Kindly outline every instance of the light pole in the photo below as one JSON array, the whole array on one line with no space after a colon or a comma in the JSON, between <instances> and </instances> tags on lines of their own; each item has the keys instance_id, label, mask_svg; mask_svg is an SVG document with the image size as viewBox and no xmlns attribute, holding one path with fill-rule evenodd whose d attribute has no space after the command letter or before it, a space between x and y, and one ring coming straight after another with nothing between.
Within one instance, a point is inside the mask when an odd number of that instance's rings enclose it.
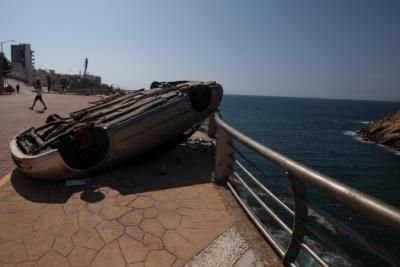
<instances>
[{"instance_id":1,"label":"light pole","mask_svg":"<svg viewBox=\"0 0 400 267\"><path fill-rule=\"evenodd\" d=\"M6 41L2 41L0 42L1 44L1 50L0 67L0 90L3 90L4 86L3 69L3 57L5 57L4 53L3 52L3 45L4 43L15 42L15 40L4 40Z\"/></svg>"}]
</instances>

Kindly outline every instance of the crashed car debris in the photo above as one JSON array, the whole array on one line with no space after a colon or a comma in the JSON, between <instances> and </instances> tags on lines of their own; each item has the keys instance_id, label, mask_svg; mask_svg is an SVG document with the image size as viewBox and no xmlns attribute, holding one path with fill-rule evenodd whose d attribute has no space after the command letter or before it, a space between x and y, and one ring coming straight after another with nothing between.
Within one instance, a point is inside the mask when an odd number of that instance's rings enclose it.
<instances>
[{"instance_id":1,"label":"crashed car debris","mask_svg":"<svg viewBox=\"0 0 400 267\"><path fill-rule=\"evenodd\" d=\"M108 167L123 160L151 150L163 144L177 140L183 140L191 135L212 112L216 111L222 99L223 89L217 82L178 81L165 83L153 82L149 90L139 90L113 100L70 113L69 118L63 118L57 115L50 115L43 126L29 129L19 134L12 140L10 145L12 157L19 170L33 178L55 180L66 179L83 175Z\"/></svg>"}]
</instances>

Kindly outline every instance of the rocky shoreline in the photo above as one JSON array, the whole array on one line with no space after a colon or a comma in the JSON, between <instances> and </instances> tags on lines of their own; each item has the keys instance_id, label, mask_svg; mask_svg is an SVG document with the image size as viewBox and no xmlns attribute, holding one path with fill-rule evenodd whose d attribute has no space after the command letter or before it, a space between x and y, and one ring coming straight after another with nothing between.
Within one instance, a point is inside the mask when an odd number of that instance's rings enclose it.
<instances>
[{"instance_id":1,"label":"rocky shoreline","mask_svg":"<svg viewBox=\"0 0 400 267\"><path fill-rule=\"evenodd\" d=\"M369 123L366 127L361 129L356 133L364 140L383 145L391 148L400 151L400 111L393 115L394 116L386 117L381 120L376 121Z\"/></svg>"}]
</instances>

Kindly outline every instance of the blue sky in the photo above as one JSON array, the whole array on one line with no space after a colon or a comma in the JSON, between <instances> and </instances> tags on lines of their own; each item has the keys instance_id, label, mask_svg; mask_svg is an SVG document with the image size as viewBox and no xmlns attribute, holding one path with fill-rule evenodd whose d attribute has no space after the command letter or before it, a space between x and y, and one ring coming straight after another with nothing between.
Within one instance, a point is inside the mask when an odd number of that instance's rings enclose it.
<instances>
[{"instance_id":1,"label":"blue sky","mask_svg":"<svg viewBox=\"0 0 400 267\"><path fill-rule=\"evenodd\" d=\"M35 52L37 68L50 68L62 73L78 73L83 67L84 58L89 57L88 72L102 76L104 82L117 84L127 89L147 88L152 81L192 79L199 80L216 80L223 85L226 93L262 95L387 100L400 100L400 1L339 0L335 1L266 1L222 1L216 0L188 1L118 1L52 1L48 0L28 1L10 1L0 0L0 40L14 39L20 43L30 43ZM9 43L4 47L9 56Z\"/></svg>"}]
</instances>

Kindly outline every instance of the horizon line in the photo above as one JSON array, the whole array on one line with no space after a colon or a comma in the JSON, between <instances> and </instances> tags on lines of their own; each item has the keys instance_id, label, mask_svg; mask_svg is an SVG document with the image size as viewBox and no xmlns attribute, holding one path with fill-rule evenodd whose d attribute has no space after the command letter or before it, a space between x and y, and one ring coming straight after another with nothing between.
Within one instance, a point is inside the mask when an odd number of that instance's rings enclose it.
<instances>
[{"instance_id":1,"label":"horizon line","mask_svg":"<svg viewBox=\"0 0 400 267\"><path fill-rule=\"evenodd\" d=\"M269 95L265 95L251 94L231 93L225 93L225 95L243 96L260 97L267 97L286 98L295 98L308 99L327 100L333 100L352 101L362 101L381 102L389 102L400 103L400 99L396 100L385 100L365 99L359 99L349 98L345 98L325 97L327 98L322 97L302 96L289 96Z\"/></svg>"}]
</instances>

